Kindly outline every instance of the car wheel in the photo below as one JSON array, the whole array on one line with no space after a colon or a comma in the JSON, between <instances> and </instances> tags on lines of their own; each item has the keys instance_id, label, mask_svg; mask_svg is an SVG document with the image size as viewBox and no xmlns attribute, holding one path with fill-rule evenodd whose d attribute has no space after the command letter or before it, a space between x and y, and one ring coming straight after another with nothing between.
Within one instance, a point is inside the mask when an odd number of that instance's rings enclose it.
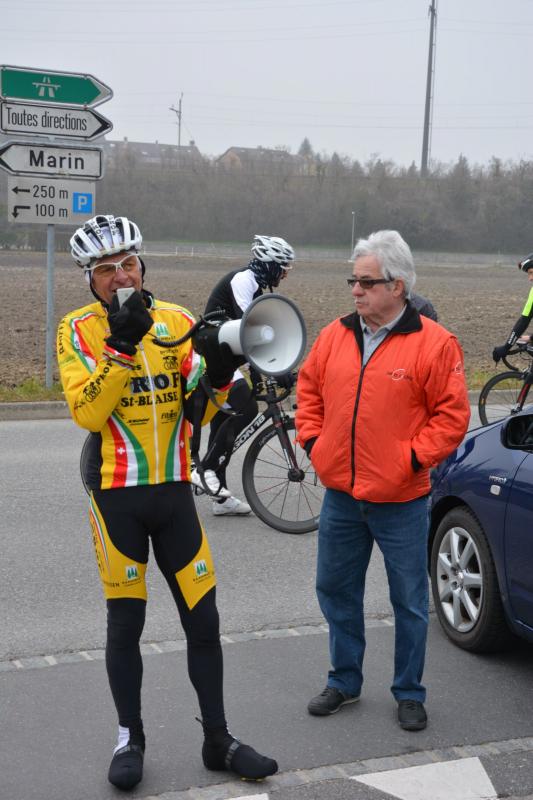
<instances>
[{"instance_id":1,"label":"car wheel","mask_svg":"<svg viewBox=\"0 0 533 800\"><path fill-rule=\"evenodd\" d=\"M461 507L447 513L437 528L432 547L430 565L432 590L436 612L440 623L447 636L459 647L472 652L489 652L503 649L512 638L506 622L494 563L486 537L478 520L468 509Z\"/></svg>"}]
</instances>

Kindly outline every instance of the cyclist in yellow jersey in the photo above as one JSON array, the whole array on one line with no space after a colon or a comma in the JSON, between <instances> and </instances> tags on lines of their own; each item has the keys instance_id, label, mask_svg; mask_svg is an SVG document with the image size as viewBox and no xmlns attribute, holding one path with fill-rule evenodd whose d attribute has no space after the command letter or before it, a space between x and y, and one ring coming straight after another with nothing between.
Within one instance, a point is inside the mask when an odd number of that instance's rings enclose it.
<instances>
[{"instance_id":1,"label":"cyclist in yellow jersey","mask_svg":"<svg viewBox=\"0 0 533 800\"><path fill-rule=\"evenodd\" d=\"M234 738L228 731L223 704L222 657L215 593L216 578L209 546L195 509L190 482L189 419L200 390L199 381L205 371L213 388L216 403L224 402L235 365L228 345L219 346L215 334L203 337L201 358L186 335L196 322L186 308L159 300L143 288L145 265L139 254L143 238L136 224L124 217L98 215L76 231L70 242L74 259L83 272L96 301L65 316L58 327L57 350L62 385L74 422L92 432L91 453L86 481L91 490L89 514L97 563L107 604L106 668L119 722L118 739L108 773L109 781L120 789L131 789L142 780L145 740L141 711L142 660L139 645L144 623L147 596L145 579L150 541L156 561L171 590L186 635L189 674L198 697L204 733L202 757L207 769L228 770L245 779L260 779L277 772L277 763ZM217 412L216 404L205 402L204 424ZM155 339L174 343L169 348L160 347Z\"/></svg>"},{"instance_id":2,"label":"cyclist in yellow jersey","mask_svg":"<svg viewBox=\"0 0 533 800\"><path fill-rule=\"evenodd\" d=\"M533 316L533 286L532 286L521 315L516 322L505 344L501 346L498 346L493 349L493 360L497 363L505 356L516 342L520 339L529 338L523 336ZM533 252L525 258L517 266L527 274L529 282L533 285Z\"/></svg>"}]
</instances>

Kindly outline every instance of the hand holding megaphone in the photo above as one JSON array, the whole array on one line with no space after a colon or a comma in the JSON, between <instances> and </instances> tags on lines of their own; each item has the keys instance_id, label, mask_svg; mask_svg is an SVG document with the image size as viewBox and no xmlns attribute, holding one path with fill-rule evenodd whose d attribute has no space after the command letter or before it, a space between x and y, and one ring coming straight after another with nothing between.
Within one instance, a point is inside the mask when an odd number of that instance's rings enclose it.
<instances>
[{"instance_id":1,"label":"hand holding megaphone","mask_svg":"<svg viewBox=\"0 0 533 800\"><path fill-rule=\"evenodd\" d=\"M193 336L193 346L197 353L205 358L206 366L206 371L212 386L216 388L226 386L231 380L237 365L231 349L227 343L219 342L220 325L213 325L206 322Z\"/></svg>"}]
</instances>

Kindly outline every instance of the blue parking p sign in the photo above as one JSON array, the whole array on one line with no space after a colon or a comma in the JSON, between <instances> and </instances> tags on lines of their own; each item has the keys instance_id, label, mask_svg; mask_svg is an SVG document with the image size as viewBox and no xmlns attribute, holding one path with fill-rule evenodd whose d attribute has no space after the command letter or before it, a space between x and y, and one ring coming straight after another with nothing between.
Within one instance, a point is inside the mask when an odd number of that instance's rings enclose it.
<instances>
[{"instance_id":1,"label":"blue parking p sign","mask_svg":"<svg viewBox=\"0 0 533 800\"><path fill-rule=\"evenodd\" d=\"M74 213L90 214L93 210L93 197L92 193L73 192L72 196L73 212Z\"/></svg>"}]
</instances>

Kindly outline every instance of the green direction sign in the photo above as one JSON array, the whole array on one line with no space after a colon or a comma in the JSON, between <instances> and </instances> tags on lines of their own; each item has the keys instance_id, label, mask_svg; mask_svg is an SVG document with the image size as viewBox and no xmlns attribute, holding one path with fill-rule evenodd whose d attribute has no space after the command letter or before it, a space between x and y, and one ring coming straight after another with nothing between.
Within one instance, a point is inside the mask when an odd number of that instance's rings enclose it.
<instances>
[{"instance_id":1,"label":"green direction sign","mask_svg":"<svg viewBox=\"0 0 533 800\"><path fill-rule=\"evenodd\" d=\"M31 68L2 65L0 69L0 97L7 100L22 100L50 104L59 104L80 107L93 107L111 98L113 93L111 89L91 75L61 72Z\"/></svg>"}]
</instances>

